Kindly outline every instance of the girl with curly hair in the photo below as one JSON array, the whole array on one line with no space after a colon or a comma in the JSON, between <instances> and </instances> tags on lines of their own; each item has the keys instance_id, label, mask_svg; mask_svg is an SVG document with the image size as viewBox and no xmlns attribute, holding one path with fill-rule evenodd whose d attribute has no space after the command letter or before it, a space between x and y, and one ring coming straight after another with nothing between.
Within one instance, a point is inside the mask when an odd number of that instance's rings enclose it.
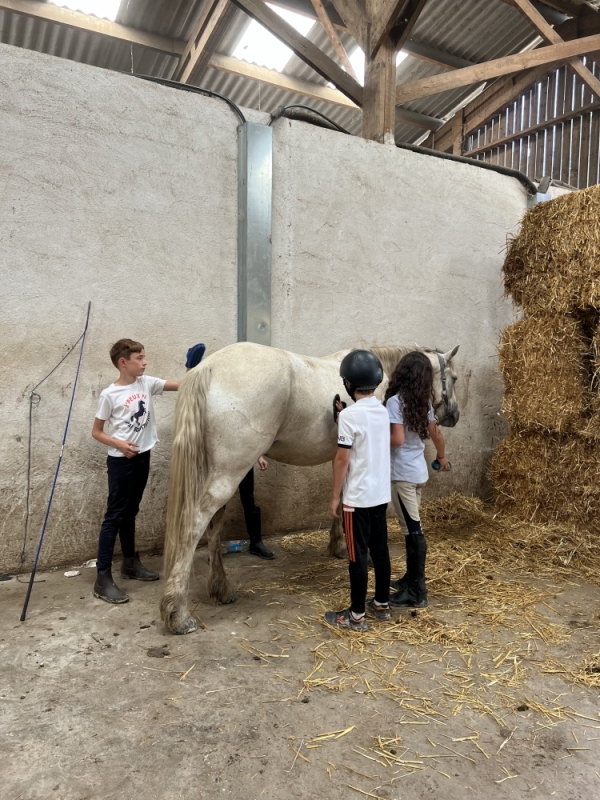
<instances>
[{"instance_id":1,"label":"girl with curly hair","mask_svg":"<svg viewBox=\"0 0 600 800\"><path fill-rule=\"evenodd\" d=\"M391 581L391 587L397 590L389 597L389 603L398 607L424 607L428 605L425 578L425 567L427 544L421 528L419 509L422 489L428 478L428 471L424 453L426 439L431 438L437 449L437 457L442 471L448 471L450 466L445 454L445 442L435 417L433 406L433 372L430 360L423 352L415 351L407 354L400 360L391 377L384 401L389 414L391 438L391 473L392 501L405 536L407 569L405 575L398 581Z\"/></svg>"}]
</instances>

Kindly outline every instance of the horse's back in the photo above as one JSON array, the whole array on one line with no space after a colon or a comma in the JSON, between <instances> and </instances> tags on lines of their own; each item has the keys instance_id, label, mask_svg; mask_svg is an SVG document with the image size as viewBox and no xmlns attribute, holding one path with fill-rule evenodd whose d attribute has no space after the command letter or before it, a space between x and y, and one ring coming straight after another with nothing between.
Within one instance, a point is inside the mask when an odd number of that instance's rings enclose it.
<instances>
[{"instance_id":1,"label":"horse's back","mask_svg":"<svg viewBox=\"0 0 600 800\"><path fill-rule=\"evenodd\" d=\"M335 428L332 415L332 401L335 393L344 394L339 374L339 364L335 359L307 357L277 348L250 343L238 343L221 349L202 361L197 370L210 370L210 388L207 398L206 417L207 439L213 447L224 453L225 449L235 447L234 440L250 437L263 445L262 452L277 460L298 465L311 465L330 460L335 449Z\"/></svg>"}]
</instances>

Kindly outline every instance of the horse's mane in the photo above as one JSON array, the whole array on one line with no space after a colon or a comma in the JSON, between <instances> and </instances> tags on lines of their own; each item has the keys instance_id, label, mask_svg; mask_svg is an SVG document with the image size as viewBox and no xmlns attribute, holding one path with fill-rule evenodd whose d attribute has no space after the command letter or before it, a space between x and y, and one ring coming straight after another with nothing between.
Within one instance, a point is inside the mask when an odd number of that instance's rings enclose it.
<instances>
[{"instance_id":1,"label":"horse's mane","mask_svg":"<svg viewBox=\"0 0 600 800\"><path fill-rule=\"evenodd\" d=\"M400 359L409 352L418 351L422 352L426 349L416 346L374 346L369 348L381 361L384 371L387 376L391 376Z\"/></svg>"}]
</instances>

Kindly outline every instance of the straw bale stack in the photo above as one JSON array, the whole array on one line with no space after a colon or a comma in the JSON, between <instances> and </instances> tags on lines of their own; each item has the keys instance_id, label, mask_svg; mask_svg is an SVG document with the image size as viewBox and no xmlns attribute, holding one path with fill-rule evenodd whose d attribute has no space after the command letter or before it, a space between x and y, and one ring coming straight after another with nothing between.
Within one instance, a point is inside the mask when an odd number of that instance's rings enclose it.
<instances>
[{"instance_id":1,"label":"straw bale stack","mask_svg":"<svg viewBox=\"0 0 600 800\"><path fill-rule=\"evenodd\" d=\"M517 515L522 519L540 522L574 522L584 525L587 529L600 527L600 482L598 478L598 459L600 451L596 442L579 436L527 432L521 434L513 433L501 443L491 464L490 471L495 489L496 505L503 510Z\"/></svg>"},{"instance_id":2,"label":"straw bale stack","mask_svg":"<svg viewBox=\"0 0 600 800\"><path fill-rule=\"evenodd\" d=\"M516 430L532 430L575 433L585 427L587 413L592 403L592 396L586 358L590 346L579 320L566 315L540 315L525 318L505 329L502 335L500 354L500 370L504 380L505 391L503 411Z\"/></svg>"},{"instance_id":3,"label":"straw bale stack","mask_svg":"<svg viewBox=\"0 0 600 800\"><path fill-rule=\"evenodd\" d=\"M524 519L542 522L569 522L600 529L600 482L598 472L600 457L600 185L536 205L525 215L520 234L509 243L504 269L505 290L524 311L526 316L503 331L500 353L500 367L505 384L504 413L511 427L510 435L501 443L490 467L498 507Z\"/></svg>"},{"instance_id":4,"label":"straw bale stack","mask_svg":"<svg viewBox=\"0 0 600 800\"><path fill-rule=\"evenodd\" d=\"M600 186L596 185L587 189L564 195L554 200L534 206L525 216L519 235L510 241L504 266L505 290L527 314L544 313L568 313L577 309L600 308Z\"/></svg>"}]
</instances>

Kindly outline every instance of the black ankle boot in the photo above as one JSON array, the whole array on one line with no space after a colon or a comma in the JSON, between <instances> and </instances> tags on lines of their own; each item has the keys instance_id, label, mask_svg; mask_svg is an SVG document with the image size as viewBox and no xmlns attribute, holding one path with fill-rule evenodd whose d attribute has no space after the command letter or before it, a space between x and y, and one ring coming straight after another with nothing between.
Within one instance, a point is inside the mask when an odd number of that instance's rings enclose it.
<instances>
[{"instance_id":1,"label":"black ankle boot","mask_svg":"<svg viewBox=\"0 0 600 800\"><path fill-rule=\"evenodd\" d=\"M390 596L389 603L396 607L422 608L428 606L428 600L425 579L425 566L427 550L427 543L422 533L409 533L407 538L411 540L407 545L407 582L405 586Z\"/></svg>"},{"instance_id":2,"label":"black ankle boot","mask_svg":"<svg viewBox=\"0 0 600 800\"><path fill-rule=\"evenodd\" d=\"M136 552L133 558L124 558L121 567L121 577L125 579L133 579L143 581L154 581L159 580L160 577L158 573L151 571L144 567L139 558L139 553Z\"/></svg>"},{"instance_id":3,"label":"black ankle boot","mask_svg":"<svg viewBox=\"0 0 600 800\"><path fill-rule=\"evenodd\" d=\"M111 569L107 569L103 574L98 573L94 586L93 591L94 596L107 602L113 604L122 604L129 601L129 596L124 592L114 583L111 572Z\"/></svg>"},{"instance_id":4,"label":"black ankle boot","mask_svg":"<svg viewBox=\"0 0 600 800\"><path fill-rule=\"evenodd\" d=\"M260 508L255 507L252 511L245 513L246 526L250 541L249 552L265 560L271 560L275 558L274 553L267 548L262 542L261 523L261 513Z\"/></svg>"}]
</instances>

